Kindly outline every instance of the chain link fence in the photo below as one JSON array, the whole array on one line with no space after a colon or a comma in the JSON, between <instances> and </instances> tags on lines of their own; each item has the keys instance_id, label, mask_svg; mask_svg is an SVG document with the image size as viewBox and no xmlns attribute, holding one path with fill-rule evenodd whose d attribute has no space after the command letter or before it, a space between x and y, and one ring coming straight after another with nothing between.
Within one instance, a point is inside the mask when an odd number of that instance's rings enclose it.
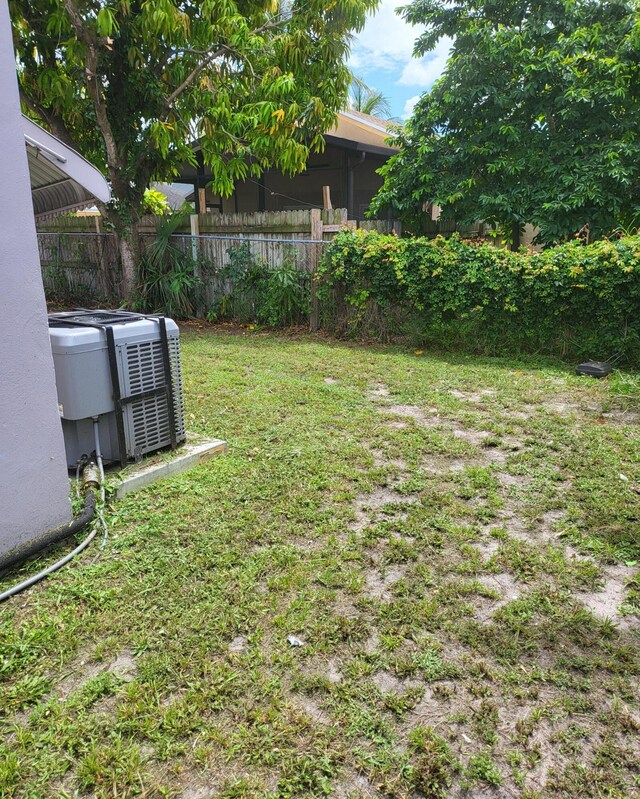
<instances>
[{"instance_id":1,"label":"chain link fence","mask_svg":"<svg viewBox=\"0 0 640 799\"><path fill-rule=\"evenodd\" d=\"M288 320L295 323L309 314L311 279L328 241L315 241L304 235L286 238L279 234L254 235L198 235L175 234L169 240L172 256L152 267L145 265L142 274L142 302L151 310L161 310L177 316L198 313L213 319L226 319L242 322ZM121 294L121 275L115 235L108 233L80 233L53 232L37 234L45 292L48 300L65 304L87 305L117 302ZM154 234L143 235L143 247L148 253L155 240Z\"/></svg>"},{"instance_id":2,"label":"chain link fence","mask_svg":"<svg viewBox=\"0 0 640 799\"><path fill-rule=\"evenodd\" d=\"M48 300L66 304L82 304L110 302L120 295L120 272L117 245L114 234L96 233L39 232L37 238L45 293Z\"/></svg>"}]
</instances>

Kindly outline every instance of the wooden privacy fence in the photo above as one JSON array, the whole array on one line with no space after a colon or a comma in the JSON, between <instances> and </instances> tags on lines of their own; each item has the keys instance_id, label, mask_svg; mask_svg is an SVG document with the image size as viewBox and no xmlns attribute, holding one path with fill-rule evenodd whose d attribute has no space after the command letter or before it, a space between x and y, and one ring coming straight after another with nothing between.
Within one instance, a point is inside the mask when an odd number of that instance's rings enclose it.
<instances>
[{"instance_id":1,"label":"wooden privacy fence","mask_svg":"<svg viewBox=\"0 0 640 799\"><path fill-rule=\"evenodd\" d=\"M97 300L110 300L117 297L120 293L117 244L113 235L104 233L62 232L39 232L37 237L43 281L47 298L63 302L70 301L81 303Z\"/></svg>"},{"instance_id":2,"label":"wooden privacy fence","mask_svg":"<svg viewBox=\"0 0 640 799\"><path fill-rule=\"evenodd\" d=\"M206 295L211 302L222 292L232 293L233 287L229 267L235 250L242 245L253 260L273 269L288 265L303 273L310 282L311 306L311 328L318 327L318 311L314 277L325 244L343 227L357 227L356 222L349 220L346 209L306 209L295 211L262 212L224 215L213 213L188 216L172 238L173 243L185 253L193 264L196 274L202 278ZM96 231L96 216L60 219L61 230L53 231L51 222L38 234L45 291L49 298L67 302L112 301L120 297L118 254L114 235ZM156 236L157 217L146 217L140 224L140 231L148 247ZM372 221L359 226L389 233L395 227L388 221ZM74 222L79 229L72 230Z\"/></svg>"},{"instance_id":3,"label":"wooden privacy fence","mask_svg":"<svg viewBox=\"0 0 640 799\"><path fill-rule=\"evenodd\" d=\"M192 215L189 219L189 231L179 229L174 238L180 240L185 251L190 248L194 261L203 261L215 264L222 268L229 264L229 248L236 242L246 242L253 257L274 268L294 256L297 269L314 273L322 251L322 245L328 241L343 227L355 227L356 223L348 220L346 209L309 209L300 211L251 213L222 215L218 214ZM156 232L154 228L144 232L152 236Z\"/></svg>"},{"instance_id":4,"label":"wooden privacy fence","mask_svg":"<svg viewBox=\"0 0 640 799\"><path fill-rule=\"evenodd\" d=\"M307 209L295 211L278 211L220 215L220 214L191 215L189 225L189 234L177 234L175 238L181 240L181 247L186 250L190 247L194 263L213 263L220 269L227 267L230 261L230 249L244 243L252 257L273 269L288 263L294 263L297 270L310 274L310 328L317 331L319 324L319 315L315 276L324 245L343 227L357 228L357 223L348 219L347 209ZM367 228L387 232L393 228L391 222L367 222Z\"/></svg>"}]
</instances>

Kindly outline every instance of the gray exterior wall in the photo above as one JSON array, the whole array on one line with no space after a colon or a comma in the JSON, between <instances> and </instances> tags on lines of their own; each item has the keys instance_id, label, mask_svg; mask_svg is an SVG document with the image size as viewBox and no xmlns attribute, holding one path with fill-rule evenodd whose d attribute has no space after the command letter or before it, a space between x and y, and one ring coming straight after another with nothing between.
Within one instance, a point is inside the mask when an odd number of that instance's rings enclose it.
<instances>
[{"instance_id":1,"label":"gray exterior wall","mask_svg":"<svg viewBox=\"0 0 640 799\"><path fill-rule=\"evenodd\" d=\"M0 182L0 359L2 379L0 386L0 554L71 519L69 485L48 332L45 300L41 277L24 134L22 127L13 47L7 0L0 0L0 106L2 113L0 136L4 178Z\"/></svg>"}]
</instances>

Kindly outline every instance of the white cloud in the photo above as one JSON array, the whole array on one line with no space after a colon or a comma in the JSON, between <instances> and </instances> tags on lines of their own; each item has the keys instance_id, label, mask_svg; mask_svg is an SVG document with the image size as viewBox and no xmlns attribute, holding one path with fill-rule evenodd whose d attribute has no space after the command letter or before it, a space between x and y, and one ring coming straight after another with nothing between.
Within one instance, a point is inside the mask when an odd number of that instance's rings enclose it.
<instances>
[{"instance_id":1,"label":"white cloud","mask_svg":"<svg viewBox=\"0 0 640 799\"><path fill-rule=\"evenodd\" d=\"M409 25L395 13L395 8L400 4L399 0L382 0L377 12L370 17L364 28L354 39L351 57L349 63L353 69L365 71L372 69L396 69L411 60L415 40L420 33L420 29Z\"/></svg>"},{"instance_id":2,"label":"white cloud","mask_svg":"<svg viewBox=\"0 0 640 799\"><path fill-rule=\"evenodd\" d=\"M362 75L380 70L399 75L395 83L404 86L413 86L426 89L440 76L446 62L451 43L449 39L440 40L434 51L419 59L413 57L414 42L423 31L423 26L411 26L395 13L395 9L401 4L401 0L382 0L378 10L368 21L364 29L354 38L349 65L357 74Z\"/></svg>"},{"instance_id":3,"label":"white cloud","mask_svg":"<svg viewBox=\"0 0 640 799\"><path fill-rule=\"evenodd\" d=\"M446 64L452 41L447 38L443 38L438 43L434 51L419 59L413 58L404 65L401 76L397 82L399 85L429 88L442 73Z\"/></svg>"},{"instance_id":4,"label":"white cloud","mask_svg":"<svg viewBox=\"0 0 640 799\"><path fill-rule=\"evenodd\" d=\"M420 95L415 95L405 101L402 117L403 121L404 120L408 119L412 114L415 106L420 99Z\"/></svg>"}]
</instances>

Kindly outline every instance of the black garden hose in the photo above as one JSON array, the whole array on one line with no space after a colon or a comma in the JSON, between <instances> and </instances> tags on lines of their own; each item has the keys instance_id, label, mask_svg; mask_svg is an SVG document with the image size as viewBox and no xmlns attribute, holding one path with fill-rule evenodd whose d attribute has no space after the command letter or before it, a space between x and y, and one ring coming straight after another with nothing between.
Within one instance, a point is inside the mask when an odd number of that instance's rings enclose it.
<instances>
[{"instance_id":1,"label":"black garden hose","mask_svg":"<svg viewBox=\"0 0 640 799\"><path fill-rule=\"evenodd\" d=\"M0 575L13 566L36 554L47 547L63 540L83 530L94 518L96 507L95 486L93 482L85 485L85 492L84 505L81 513L70 522L54 529L47 531L25 543L17 546L0 556Z\"/></svg>"}]
</instances>

